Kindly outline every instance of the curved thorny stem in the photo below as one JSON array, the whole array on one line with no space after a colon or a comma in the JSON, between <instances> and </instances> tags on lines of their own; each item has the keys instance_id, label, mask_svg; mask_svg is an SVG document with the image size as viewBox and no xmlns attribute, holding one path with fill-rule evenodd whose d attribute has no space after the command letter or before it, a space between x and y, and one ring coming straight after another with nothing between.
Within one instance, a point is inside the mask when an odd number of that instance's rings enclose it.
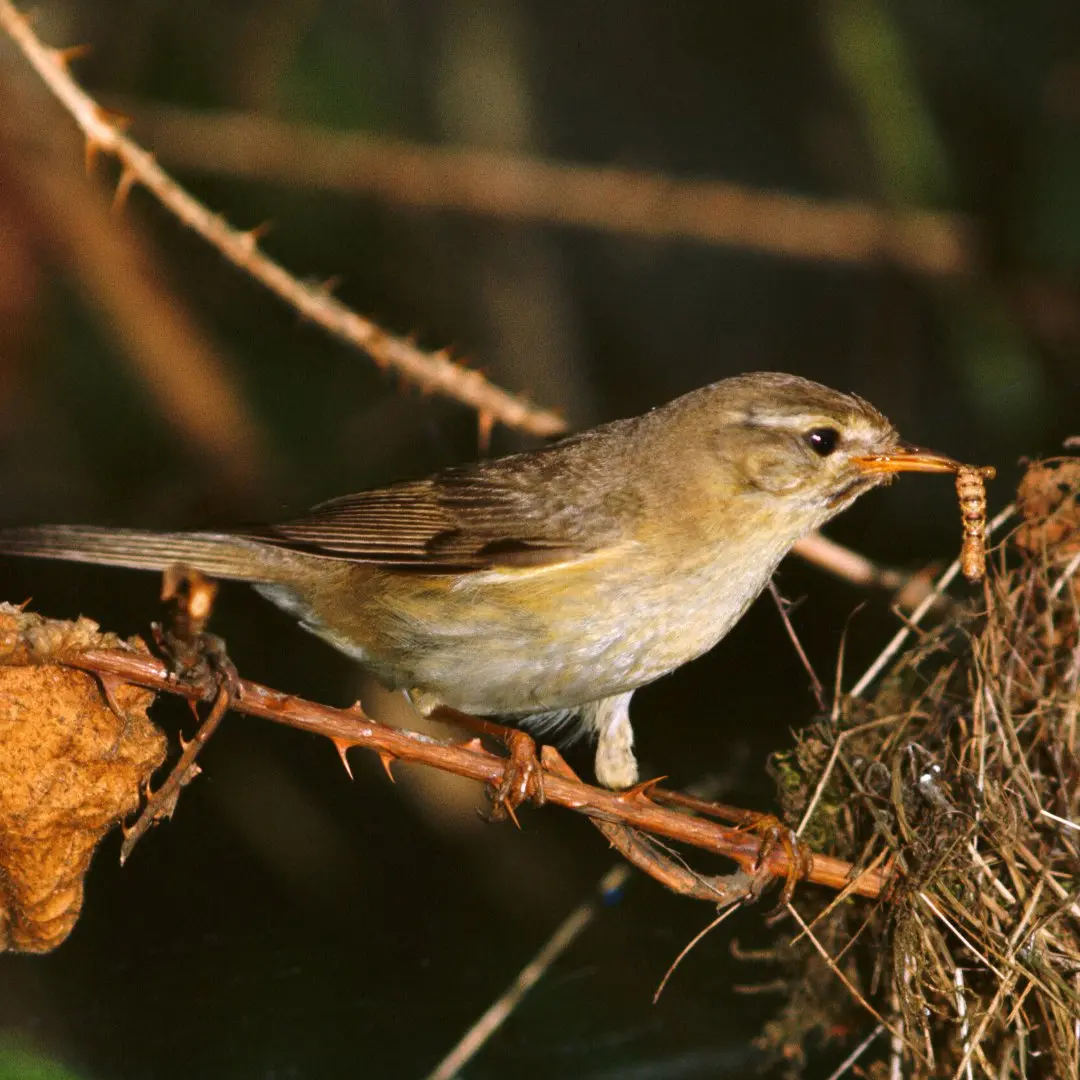
<instances>
[{"instance_id":1,"label":"curved thorny stem","mask_svg":"<svg viewBox=\"0 0 1080 1080\"><path fill-rule=\"evenodd\" d=\"M887 874L876 869L855 876L850 863L813 853L803 866L793 867L793 859L803 860L795 848L781 844L763 854L760 836L746 830L726 827L711 820L664 807L642 790L620 793L585 784L561 767L554 768L550 749L544 756L543 787L546 803L571 809L598 821L645 832L730 858L748 874L788 879L797 871L805 880L873 899L885 892ZM508 760L484 749L477 739L463 745L439 742L427 736L376 722L357 707L338 709L297 698L241 678L232 707L235 711L281 723L331 739L342 753L355 746L375 752L387 764L397 761L424 765L473 779L498 790L509 765ZM217 686L178 682L165 662L145 654L118 650L90 650L65 657L62 662L85 671L194 700L211 700L216 697ZM671 888L674 881L654 874ZM650 862L644 858L632 860L639 865ZM704 890L715 899L716 888ZM698 883L709 879L691 874ZM693 888L677 889L695 895Z\"/></svg>"}]
</instances>

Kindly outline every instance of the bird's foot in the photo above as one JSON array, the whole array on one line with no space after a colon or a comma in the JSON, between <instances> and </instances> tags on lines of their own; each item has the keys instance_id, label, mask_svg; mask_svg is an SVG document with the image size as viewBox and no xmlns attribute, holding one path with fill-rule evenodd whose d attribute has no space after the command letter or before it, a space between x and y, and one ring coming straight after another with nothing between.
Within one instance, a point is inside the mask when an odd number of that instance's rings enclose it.
<instances>
[{"instance_id":1,"label":"bird's foot","mask_svg":"<svg viewBox=\"0 0 1080 1080\"><path fill-rule=\"evenodd\" d=\"M811 849L799 840L794 831L783 824L775 815L762 813L758 814L747 812L747 820L740 824L740 828L751 830L761 836L761 842L756 856L750 867L750 872L755 882L754 894L758 896L773 876L765 871L765 864L771 853L779 848L783 850L787 858L787 872L777 909L782 909L790 903L798 883L809 875L812 859Z\"/></svg>"},{"instance_id":2,"label":"bird's foot","mask_svg":"<svg viewBox=\"0 0 1080 1080\"><path fill-rule=\"evenodd\" d=\"M678 807L734 824L739 830L754 832L761 836L758 852L748 869L755 882L753 893L755 899L773 878L773 874L766 871L766 862L773 851L780 847L787 857L786 881L781 897L780 908L790 902L798 881L808 877L812 866L812 850L805 844L800 842L796 834L774 815L735 807L720 803L708 801L679 792L658 788L654 797L659 804Z\"/></svg>"},{"instance_id":3,"label":"bird's foot","mask_svg":"<svg viewBox=\"0 0 1080 1080\"><path fill-rule=\"evenodd\" d=\"M229 656L223 639L206 631L218 585L190 566L177 562L163 572L161 598L168 606L166 618L160 623L152 624L154 640L167 660L177 680L205 689L207 697L212 690L224 689L233 700L239 695L240 681L236 667Z\"/></svg>"},{"instance_id":4,"label":"bird's foot","mask_svg":"<svg viewBox=\"0 0 1080 1080\"><path fill-rule=\"evenodd\" d=\"M506 729L502 737L507 746L509 753L501 781L496 785L489 786L488 793L492 803L491 821L502 821L508 817L520 828L515 810L526 801L531 801L537 807L545 805L543 778L543 768L538 757L535 740L525 732L513 729Z\"/></svg>"}]
</instances>

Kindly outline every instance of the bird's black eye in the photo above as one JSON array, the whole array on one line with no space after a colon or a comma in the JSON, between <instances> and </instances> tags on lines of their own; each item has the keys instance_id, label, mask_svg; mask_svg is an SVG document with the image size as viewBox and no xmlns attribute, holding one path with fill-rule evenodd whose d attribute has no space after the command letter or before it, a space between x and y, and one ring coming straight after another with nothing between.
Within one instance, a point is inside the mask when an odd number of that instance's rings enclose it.
<instances>
[{"instance_id":1,"label":"bird's black eye","mask_svg":"<svg viewBox=\"0 0 1080 1080\"><path fill-rule=\"evenodd\" d=\"M826 457L833 453L840 441L840 434L836 429L828 427L814 428L806 434L805 438L807 443L814 452L822 457Z\"/></svg>"}]
</instances>

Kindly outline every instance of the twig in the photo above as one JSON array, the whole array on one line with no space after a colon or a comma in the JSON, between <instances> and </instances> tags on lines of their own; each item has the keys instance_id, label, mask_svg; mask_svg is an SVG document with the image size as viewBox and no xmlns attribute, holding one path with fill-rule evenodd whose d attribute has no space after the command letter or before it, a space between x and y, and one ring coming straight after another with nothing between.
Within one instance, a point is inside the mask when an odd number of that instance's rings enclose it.
<instances>
[{"instance_id":1,"label":"twig","mask_svg":"<svg viewBox=\"0 0 1080 1080\"><path fill-rule=\"evenodd\" d=\"M842 746L847 738L854 735L886 724L895 723L897 718L893 716L888 716L861 724L840 733L834 742L832 751L805 811L795 832L796 837L801 836L813 813L830 778Z\"/></svg>"},{"instance_id":2,"label":"twig","mask_svg":"<svg viewBox=\"0 0 1080 1080\"><path fill-rule=\"evenodd\" d=\"M723 904L753 896L756 882L742 870L726 875L702 875L682 862L660 852L655 842L645 835L620 823L593 817L594 825L626 860L674 892L692 898ZM543 746L541 753L544 769L568 779L580 780L555 747ZM662 802L668 802L667 793L654 787L651 791Z\"/></svg>"},{"instance_id":3,"label":"twig","mask_svg":"<svg viewBox=\"0 0 1080 1080\"><path fill-rule=\"evenodd\" d=\"M166 285L152 244L136 229L118 221L98 192L84 183L69 159L52 154L16 164L26 175L25 187L35 201L32 212L84 291L107 322L136 375L168 421L188 445L200 450L239 491L258 488L265 454L262 437L221 352L180 296ZM34 122L27 113L22 123L29 128Z\"/></svg>"},{"instance_id":4,"label":"twig","mask_svg":"<svg viewBox=\"0 0 1080 1080\"><path fill-rule=\"evenodd\" d=\"M600 879L591 895L573 910L499 998L471 1025L454 1047L425 1080L452 1080L468 1062L472 1060L520 1004L526 994L595 919L627 883L631 875L628 862L619 862ZM609 837L622 854L634 862L628 851L609 830L646 842L645 837L624 827L594 819L595 826ZM565 776L574 777L573 771L557 752L545 747L548 768ZM704 793L718 788L715 778L708 778L699 788ZM653 850L654 857L661 857Z\"/></svg>"},{"instance_id":5,"label":"twig","mask_svg":"<svg viewBox=\"0 0 1080 1080\"><path fill-rule=\"evenodd\" d=\"M1000 981L1004 981L1005 976L991 962L934 903L925 891L920 891L918 895L920 899L930 910L960 941L988 970L993 972Z\"/></svg>"},{"instance_id":6,"label":"twig","mask_svg":"<svg viewBox=\"0 0 1080 1080\"><path fill-rule=\"evenodd\" d=\"M824 687L815 672L790 619L787 608L787 601L780 593L774 581L770 578L769 585L770 593L778 610L788 635L803 666L809 677L812 689L819 711L823 713L827 711Z\"/></svg>"},{"instance_id":7,"label":"twig","mask_svg":"<svg viewBox=\"0 0 1080 1080\"><path fill-rule=\"evenodd\" d=\"M839 1066L826 1080L839 1080L857 1061L873 1042L885 1029L883 1024L879 1023Z\"/></svg>"},{"instance_id":8,"label":"twig","mask_svg":"<svg viewBox=\"0 0 1080 1080\"><path fill-rule=\"evenodd\" d=\"M554 413L540 409L490 383L482 374L453 363L446 350L427 354L402 338L392 336L330 295L327 289L306 285L259 249L259 230L240 232L178 185L146 150L122 133L118 119L110 115L74 81L67 68L67 54L44 46L27 20L9 0L0 0L0 26L9 34L46 85L69 112L85 135L88 161L100 152L114 155L121 163L120 191L125 193L136 182L149 190L162 205L231 261L327 332L367 352L381 366L393 368L428 392L437 392L473 407L480 416L481 428L492 420L542 437L565 431L565 421Z\"/></svg>"},{"instance_id":9,"label":"twig","mask_svg":"<svg viewBox=\"0 0 1080 1080\"><path fill-rule=\"evenodd\" d=\"M851 690L850 697L857 698L862 694L899 650L917 625L932 607L940 595L945 591L960 572L960 560L956 559L943 573L932 590L911 614L904 626L894 636ZM1012 503L999 513L987 526L987 536L991 535L1015 513L1016 508Z\"/></svg>"},{"instance_id":10,"label":"twig","mask_svg":"<svg viewBox=\"0 0 1080 1080\"><path fill-rule=\"evenodd\" d=\"M1080 831L1080 824L1041 808L1041 815L1055 821L1064 826L1071 829Z\"/></svg>"},{"instance_id":11,"label":"twig","mask_svg":"<svg viewBox=\"0 0 1080 1080\"><path fill-rule=\"evenodd\" d=\"M200 726L194 738L183 747L182 755L160 788L150 796L142 812L134 824L125 830L120 856L121 866L126 862L140 838L161 818L172 816L182 788L192 781L201 771L195 759L219 725L231 705L231 696L229 686L222 680L210 713Z\"/></svg>"},{"instance_id":12,"label":"twig","mask_svg":"<svg viewBox=\"0 0 1080 1080\"><path fill-rule=\"evenodd\" d=\"M657 1003L673 973L685 957L713 930L733 914L741 905L741 901L736 900L730 903L708 924L689 941L672 962L658 986L653 996L652 1003Z\"/></svg>"},{"instance_id":13,"label":"twig","mask_svg":"<svg viewBox=\"0 0 1080 1080\"><path fill-rule=\"evenodd\" d=\"M905 1043L905 1018L899 1007L899 994L897 989L894 975L890 996L890 1003L893 1014L896 1018L896 1028L890 1032L889 1080L903 1080L903 1054ZM908 965L905 959L905 977L908 973Z\"/></svg>"},{"instance_id":14,"label":"twig","mask_svg":"<svg viewBox=\"0 0 1080 1080\"><path fill-rule=\"evenodd\" d=\"M377 723L357 708L341 710L296 698L246 680L240 680L234 710L328 737L342 750L357 745L373 751L388 761L397 760L426 764L497 787L503 778L506 760L484 750L476 740L463 746L443 744L425 736ZM640 829L730 858L751 874L787 878L791 870L791 857L782 844L761 858L761 841L756 836L661 807L637 792L617 793L574 781L549 770L543 775L546 801L576 810L594 819ZM111 674L133 684L194 699L205 698L209 691L175 682L164 663L150 656L119 650L93 650L65 656L64 663L96 674ZM848 887L857 895L874 898L883 892L888 878L878 870L864 872L851 881L852 865L841 860L814 854L805 879L836 889ZM706 893L714 901L718 898L715 888Z\"/></svg>"},{"instance_id":15,"label":"twig","mask_svg":"<svg viewBox=\"0 0 1080 1080\"><path fill-rule=\"evenodd\" d=\"M897 1037L897 1032L874 1008L840 969L794 907L789 903L785 908L799 925L803 933L807 936L814 948L832 971L844 985L855 1000L861 1005L887 1030ZM919 1052L912 1046L913 1052Z\"/></svg>"},{"instance_id":16,"label":"twig","mask_svg":"<svg viewBox=\"0 0 1080 1080\"><path fill-rule=\"evenodd\" d=\"M625 863L612 868L597 884L597 895L588 899L572 911L503 993L470 1027L454 1047L427 1076L427 1080L452 1080L492 1037L535 984L592 922L600 910L602 902L623 887L630 873Z\"/></svg>"},{"instance_id":17,"label":"twig","mask_svg":"<svg viewBox=\"0 0 1080 1080\"><path fill-rule=\"evenodd\" d=\"M850 893L850 886L838 891L824 908L816 914L809 925L810 929L825 921L839 906L845 902ZM850 936L848 940L836 957L837 962L855 943L861 934L869 925L873 913L867 913L864 917L860 928ZM867 863L867 869L879 869L890 857L888 848L884 848ZM801 933L790 940L790 945L795 945L802 937Z\"/></svg>"},{"instance_id":18,"label":"twig","mask_svg":"<svg viewBox=\"0 0 1080 1080\"><path fill-rule=\"evenodd\" d=\"M1048 599L1054 599L1059 595L1066 583L1070 581L1080 565L1080 552L1078 552L1070 561L1061 574L1055 582L1048 595Z\"/></svg>"},{"instance_id":19,"label":"twig","mask_svg":"<svg viewBox=\"0 0 1080 1080\"><path fill-rule=\"evenodd\" d=\"M877 564L866 556L833 540L822 533L815 531L797 541L791 552L818 567L851 584L866 587L876 586L889 590L899 590L908 579L908 575L897 569Z\"/></svg>"},{"instance_id":20,"label":"twig","mask_svg":"<svg viewBox=\"0 0 1080 1080\"><path fill-rule=\"evenodd\" d=\"M965 1072L973 1054L978 1050L984 1034L992 1022L999 1018L998 1009L1000 1004L1011 991L1017 977L1015 972L1010 972L1008 978L1002 977L997 991L988 1008L983 1015L979 1025L966 1048L960 1063L953 1074L953 1080L960 1080Z\"/></svg>"},{"instance_id":21,"label":"twig","mask_svg":"<svg viewBox=\"0 0 1080 1080\"><path fill-rule=\"evenodd\" d=\"M976 265L967 223L959 217L924 211L893 212L867 203L838 201L760 190L718 180L675 179L653 171L546 161L487 151L438 147L356 132L331 132L242 112L195 112L123 101L173 166L328 190L370 194L394 203L433 209L453 209L508 220L543 221L651 238L677 238L766 252L780 256L854 264L889 262L930 276L968 274Z\"/></svg>"},{"instance_id":22,"label":"twig","mask_svg":"<svg viewBox=\"0 0 1080 1080\"><path fill-rule=\"evenodd\" d=\"M965 995L964 977L962 968L957 964L954 968L954 978L956 1005L957 1014L961 1022L960 1029L960 1037L967 1061L966 1072L967 1080L974 1080L970 1058L972 1051L970 1039L970 1022Z\"/></svg>"}]
</instances>

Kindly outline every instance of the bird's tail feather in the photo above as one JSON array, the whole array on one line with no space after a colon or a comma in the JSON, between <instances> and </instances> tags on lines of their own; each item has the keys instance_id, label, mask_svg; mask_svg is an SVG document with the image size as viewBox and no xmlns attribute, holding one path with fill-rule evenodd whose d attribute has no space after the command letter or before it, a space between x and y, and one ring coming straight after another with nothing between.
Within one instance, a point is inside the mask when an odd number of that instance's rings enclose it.
<instances>
[{"instance_id":1,"label":"bird's tail feather","mask_svg":"<svg viewBox=\"0 0 1080 1080\"><path fill-rule=\"evenodd\" d=\"M184 563L212 577L261 582L276 581L273 557L267 558L267 549L253 541L247 541L225 534L203 533L173 533L85 526L50 525L0 529L0 554L20 555L140 569L161 571L176 563Z\"/></svg>"}]
</instances>

